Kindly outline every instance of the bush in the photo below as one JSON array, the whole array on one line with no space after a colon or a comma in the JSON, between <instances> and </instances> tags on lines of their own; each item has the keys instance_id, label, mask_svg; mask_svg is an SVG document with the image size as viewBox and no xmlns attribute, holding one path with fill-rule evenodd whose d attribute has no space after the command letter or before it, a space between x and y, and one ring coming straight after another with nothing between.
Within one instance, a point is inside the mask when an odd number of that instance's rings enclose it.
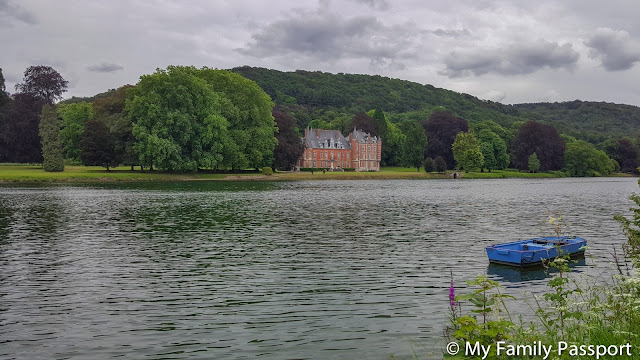
<instances>
[{"instance_id":1,"label":"bush","mask_svg":"<svg viewBox=\"0 0 640 360\"><path fill-rule=\"evenodd\" d=\"M427 157L424 161L423 167L424 167L425 172L429 173L435 171L435 162L433 158L429 157Z\"/></svg>"},{"instance_id":2,"label":"bush","mask_svg":"<svg viewBox=\"0 0 640 360\"><path fill-rule=\"evenodd\" d=\"M435 158L434 163L434 167L435 171L443 173L446 172L447 168L447 166L446 162L442 156L439 156Z\"/></svg>"},{"instance_id":3,"label":"bush","mask_svg":"<svg viewBox=\"0 0 640 360\"><path fill-rule=\"evenodd\" d=\"M273 174L273 172L272 168L267 166L268 167L263 167L262 169L262 173L265 175L269 176Z\"/></svg>"}]
</instances>

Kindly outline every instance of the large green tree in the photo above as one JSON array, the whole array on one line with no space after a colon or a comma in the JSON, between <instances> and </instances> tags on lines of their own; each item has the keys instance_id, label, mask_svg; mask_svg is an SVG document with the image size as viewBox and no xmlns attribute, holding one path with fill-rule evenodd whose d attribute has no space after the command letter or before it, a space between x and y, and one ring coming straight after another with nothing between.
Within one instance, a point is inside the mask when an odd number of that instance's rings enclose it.
<instances>
[{"instance_id":1,"label":"large green tree","mask_svg":"<svg viewBox=\"0 0 640 360\"><path fill-rule=\"evenodd\" d=\"M510 158L507 152L507 146L505 141L497 134L487 128L481 129L478 134L478 139L481 143L481 149L485 158L485 162L484 166L489 169L504 169L508 167L510 160ZM490 155L489 151L493 151Z\"/></svg>"},{"instance_id":2,"label":"large green tree","mask_svg":"<svg viewBox=\"0 0 640 360\"><path fill-rule=\"evenodd\" d=\"M456 136L455 140L452 146L453 155L458 167L464 169L466 172L480 169L483 165L484 161L484 157L481 150L479 141L472 132L459 132Z\"/></svg>"},{"instance_id":3,"label":"large green tree","mask_svg":"<svg viewBox=\"0 0 640 360\"><path fill-rule=\"evenodd\" d=\"M58 114L62 120L62 128L60 134L60 139L62 143L64 157L73 161L80 161L82 152L80 144L85 127L85 123L94 117L93 107L91 103L83 102L78 103L60 104L57 107Z\"/></svg>"},{"instance_id":4,"label":"large green tree","mask_svg":"<svg viewBox=\"0 0 640 360\"><path fill-rule=\"evenodd\" d=\"M420 124L414 122L407 125L406 136L406 140L404 144L404 162L406 166L416 167L419 172L422 165L423 167L425 147L426 148L428 144L427 137L423 128Z\"/></svg>"},{"instance_id":5,"label":"large green tree","mask_svg":"<svg viewBox=\"0 0 640 360\"><path fill-rule=\"evenodd\" d=\"M191 73L205 80L212 90L221 96L221 114L227 119L229 135L232 141L228 146L223 161L225 165L234 169L253 168L259 168L272 165L274 148L278 142L274 136L277 130L272 113L274 104L268 94L253 81L230 71L207 68L186 67L182 69ZM168 67L169 71L180 68L177 67Z\"/></svg>"},{"instance_id":6,"label":"large green tree","mask_svg":"<svg viewBox=\"0 0 640 360\"><path fill-rule=\"evenodd\" d=\"M612 160L608 157L604 151L598 150L591 144L582 140L578 140L567 144L566 149L564 154L565 158L565 166L570 175L579 177L601 175L605 176L613 173L615 166Z\"/></svg>"},{"instance_id":7,"label":"large green tree","mask_svg":"<svg viewBox=\"0 0 640 360\"><path fill-rule=\"evenodd\" d=\"M43 163L44 170L48 172L60 172L64 170L64 163L60 138L60 122L54 106L46 103L42 108L39 126L39 134L41 139Z\"/></svg>"},{"instance_id":8,"label":"large green tree","mask_svg":"<svg viewBox=\"0 0 640 360\"><path fill-rule=\"evenodd\" d=\"M136 87L131 89L132 98L126 100L125 110L133 123L133 134L136 139L135 149L139 156L141 163L146 166L153 166L170 171L193 172L201 168L218 168L223 164L225 148L232 145L228 130L229 123L222 115L222 99L205 80L197 76L193 68L170 67L166 70L158 69L154 74L142 76Z\"/></svg>"}]
</instances>

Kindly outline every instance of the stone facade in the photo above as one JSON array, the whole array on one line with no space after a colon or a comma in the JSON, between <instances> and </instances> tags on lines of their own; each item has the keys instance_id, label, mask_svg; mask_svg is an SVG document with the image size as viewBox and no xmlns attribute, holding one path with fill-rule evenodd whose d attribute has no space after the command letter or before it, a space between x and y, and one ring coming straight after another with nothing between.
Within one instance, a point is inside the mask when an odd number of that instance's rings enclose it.
<instances>
[{"instance_id":1,"label":"stone facade","mask_svg":"<svg viewBox=\"0 0 640 360\"><path fill-rule=\"evenodd\" d=\"M346 138L337 130L330 130L314 129L306 128L303 141L305 149L297 164L298 168L319 168L336 169L353 168L357 171L379 171L380 167L382 140L377 137L356 129L354 129Z\"/></svg>"}]
</instances>

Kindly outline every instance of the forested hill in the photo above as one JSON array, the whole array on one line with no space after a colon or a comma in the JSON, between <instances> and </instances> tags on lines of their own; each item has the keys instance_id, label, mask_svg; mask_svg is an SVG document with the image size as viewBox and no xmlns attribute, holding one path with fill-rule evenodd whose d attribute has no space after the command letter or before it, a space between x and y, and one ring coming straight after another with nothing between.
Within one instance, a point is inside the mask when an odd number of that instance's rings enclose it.
<instances>
[{"instance_id":1,"label":"forested hill","mask_svg":"<svg viewBox=\"0 0 640 360\"><path fill-rule=\"evenodd\" d=\"M284 72L262 68L243 66L231 70L255 81L267 92L278 105L299 105L308 109L310 119L318 118L325 111L352 114L377 108L384 110L394 122L412 119L417 120L428 117L433 108L441 106L472 123L491 119L504 126L508 126L515 122L533 120L553 125L561 132L595 142L610 136L618 137L633 134L640 131L640 107L608 103L575 101L559 103L546 103L507 105L495 102L482 100L470 95L399 79L393 79L377 75L335 74L304 71Z\"/></svg>"},{"instance_id":2,"label":"forested hill","mask_svg":"<svg viewBox=\"0 0 640 360\"><path fill-rule=\"evenodd\" d=\"M640 131L640 108L636 106L601 102L592 102L575 100L570 102L552 103L529 103L511 105L519 112L521 117L531 120L552 124L561 132L573 133L578 137L586 138L589 133L606 134L617 136L627 136Z\"/></svg>"}]
</instances>

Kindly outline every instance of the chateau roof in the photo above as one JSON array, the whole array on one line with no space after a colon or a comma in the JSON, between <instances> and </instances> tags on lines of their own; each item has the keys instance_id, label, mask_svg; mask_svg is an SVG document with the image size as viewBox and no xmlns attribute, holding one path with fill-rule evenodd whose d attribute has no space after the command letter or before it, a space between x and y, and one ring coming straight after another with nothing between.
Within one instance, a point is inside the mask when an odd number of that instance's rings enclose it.
<instances>
[{"instance_id":1,"label":"chateau roof","mask_svg":"<svg viewBox=\"0 0 640 360\"><path fill-rule=\"evenodd\" d=\"M360 143L377 143L379 139L377 136L371 136L370 134L354 128L354 130L349 136L350 140L352 138L357 140L359 144Z\"/></svg>"},{"instance_id":2,"label":"chateau roof","mask_svg":"<svg viewBox=\"0 0 640 360\"><path fill-rule=\"evenodd\" d=\"M305 138L304 140L307 147L312 148L321 148L344 149L349 149L351 148L348 140L337 130L308 129L305 129Z\"/></svg>"}]
</instances>

